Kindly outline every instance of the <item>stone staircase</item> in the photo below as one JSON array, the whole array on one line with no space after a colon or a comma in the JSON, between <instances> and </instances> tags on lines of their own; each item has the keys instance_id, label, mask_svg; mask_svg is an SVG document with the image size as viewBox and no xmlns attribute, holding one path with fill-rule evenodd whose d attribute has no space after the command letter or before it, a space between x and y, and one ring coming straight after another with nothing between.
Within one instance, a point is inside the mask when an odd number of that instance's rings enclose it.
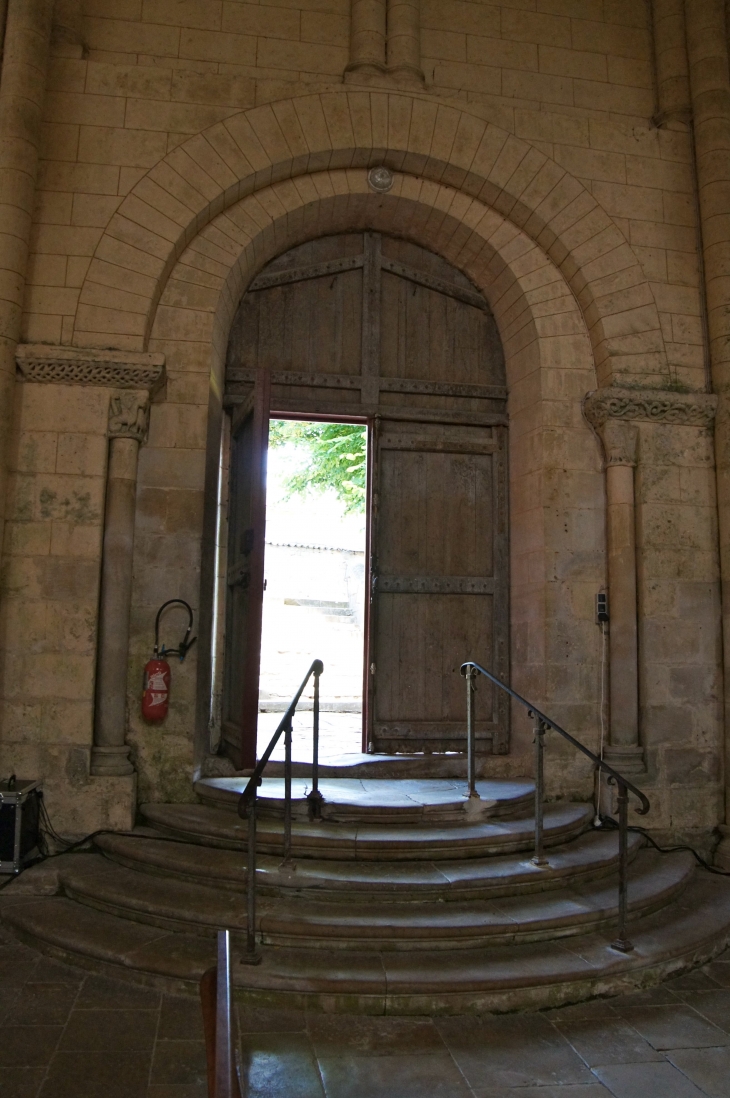
<instances>
[{"instance_id":1,"label":"stone staircase","mask_svg":"<svg viewBox=\"0 0 730 1098\"><path fill-rule=\"evenodd\" d=\"M254 1004L371 1013L419 1014L538 1008L647 985L707 959L726 945L730 934L730 882L697 869L689 854L658 855L636 832L630 835L629 933L636 949L627 955L611 949L617 919L617 834L592 828L592 811L588 805L562 802L545 805L546 868L531 864L533 789L531 782L480 781L480 802L468 801L460 779L324 778L323 820L307 819L306 780L295 778L291 863L282 865L283 780L265 778L258 800L258 935L263 947L260 965L233 964L236 992ZM218 778L196 783L199 804L141 806L142 825L132 834L99 834L92 853L68 854L27 872L0 894L2 921L24 940L71 962L175 989L194 989L202 972L213 963L216 929L231 928L238 957L243 954L246 928L245 877L246 822L236 815L237 797L246 779Z\"/></svg>"}]
</instances>

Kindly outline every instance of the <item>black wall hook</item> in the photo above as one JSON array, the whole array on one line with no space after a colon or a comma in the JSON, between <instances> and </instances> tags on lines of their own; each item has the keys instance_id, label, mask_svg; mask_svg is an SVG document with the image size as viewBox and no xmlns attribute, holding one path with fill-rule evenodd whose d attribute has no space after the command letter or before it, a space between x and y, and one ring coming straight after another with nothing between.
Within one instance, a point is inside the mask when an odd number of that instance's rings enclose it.
<instances>
[{"instance_id":1,"label":"black wall hook","mask_svg":"<svg viewBox=\"0 0 730 1098\"><path fill-rule=\"evenodd\" d=\"M172 599L162 604L157 613L155 623L155 636L154 655L163 657L171 655L178 655L182 664L188 651L196 641L197 637L188 640L193 624L193 610L185 600L179 599ZM189 617L188 627L184 636L177 648L165 649L164 643L160 651L159 648L159 628L160 618L164 610L168 607L177 604L182 605L187 609Z\"/></svg>"}]
</instances>

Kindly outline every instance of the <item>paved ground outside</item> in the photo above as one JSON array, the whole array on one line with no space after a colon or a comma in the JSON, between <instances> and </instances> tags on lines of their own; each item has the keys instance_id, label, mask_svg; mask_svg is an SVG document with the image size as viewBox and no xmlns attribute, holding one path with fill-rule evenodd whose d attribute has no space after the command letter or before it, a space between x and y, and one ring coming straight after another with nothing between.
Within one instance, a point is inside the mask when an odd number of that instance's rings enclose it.
<instances>
[{"instance_id":1,"label":"paved ground outside","mask_svg":"<svg viewBox=\"0 0 730 1098\"><path fill-rule=\"evenodd\" d=\"M730 1098L730 951L714 963L653 990L536 1014L431 1019L375 1018L239 1009L242 1054L248 1086L247 1098L629 1098ZM7 938L0 940L0 1093L3 1098L206 1098L204 1050L199 1005L195 998L175 997L69 968Z\"/></svg>"}]
</instances>

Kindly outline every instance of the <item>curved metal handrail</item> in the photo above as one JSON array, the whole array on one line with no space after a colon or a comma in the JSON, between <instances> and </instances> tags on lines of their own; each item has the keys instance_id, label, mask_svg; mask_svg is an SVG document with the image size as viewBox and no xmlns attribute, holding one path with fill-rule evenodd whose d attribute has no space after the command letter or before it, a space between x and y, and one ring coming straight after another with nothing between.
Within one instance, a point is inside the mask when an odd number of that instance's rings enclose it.
<instances>
[{"instance_id":1,"label":"curved metal handrail","mask_svg":"<svg viewBox=\"0 0 730 1098\"><path fill-rule=\"evenodd\" d=\"M638 814L645 815L650 811L650 803L646 795L621 773L607 763L559 725L540 711L537 706L530 702L474 661L467 661L460 668L461 674L466 677L468 668L472 668L483 675L525 707L531 715L542 721L546 729L551 729L557 732L596 764L629 790L640 800L642 807L635 810Z\"/></svg>"},{"instance_id":2,"label":"curved metal handrail","mask_svg":"<svg viewBox=\"0 0 730 1098\"><path fill-rule=\"evenodd\" d=\"M319 681L324 669L322 661L316 658L308 670L299 688L288 706L267 747L258 762L238 802L238 816L248 819L247 902L247 947L243 959L245 963L256 964L262 959L256 948L256 811L257 791L262 782L262 774L281 735L285 733L285 795L283 849L284 864L288 862L291 852L292 816L292 721L301 696L310 678L314 676L313 722L312 788L307 797L312 818L320 819L323 798L318 787L319 718Z\"/></svg>"},{"instance_id":3,"label":"curved metal handrail","mask_svg":"<svg viewBox=\"0 0 730 1098\"><path fill-rule=\"evenodd\" d=\"M628 811L629 790L640 800L640 807L635 811L644 816L650 809L650 802L643 792L621 773L607 763L530 702L475 661L466 661L460 669L467 682L467 733L469 797L479 798L476 787L475 735L473 690L475 676L478 672L526 708L535 722L535 835L533 863L540 868L548 867L549 861L544 852L543 835L544 773L544 733L552 728L609 775L609 781L616 784L619 822L618 829L618 934L611 947L623 953L633 951L633 946L626 933L628 910Z\"/></svg>"},{"instance_id":4,"label":"curved metal handrail","mask_svg":"<svg viewBox=\"0 0 730 1098\"><path fill-rule=\"evenodd\" d=\"M278 741L291 722L302 694L310 678L315 675L315 690L318 686L319 677L323 672L323 664L321 660L315 659L306 674L298 690L292 699L268 745L256 766L238 802L238 813L240 817L246 818L248 814L248 807L257 789L262 783L262 774Z\"/></svg>"}]
</instances>

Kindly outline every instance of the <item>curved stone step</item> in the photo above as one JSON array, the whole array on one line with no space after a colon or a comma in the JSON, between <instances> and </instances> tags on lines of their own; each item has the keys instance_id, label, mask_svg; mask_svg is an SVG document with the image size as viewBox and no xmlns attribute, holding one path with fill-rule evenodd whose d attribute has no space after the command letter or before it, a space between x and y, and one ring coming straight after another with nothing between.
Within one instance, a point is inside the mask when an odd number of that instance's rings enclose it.
<instances>
[{"instance_id":1,"label":"curved stone step","mask_svg":"<svg viewBox=\"0 0 730 1098\"><path fill-rule=\"evenodd\" d=\"M303 859L296 863L295 875L282 869L281 856L259 854L257 861L257 886L261 895L289 895L293 888L330 902L347 901L360 892L379 903L415 900L428 902L521 894L561 887L568 879L574 884L598 879L616 868L618 840L616 831L589 831L563 846L551 848L548 866L537 868L526 855L516 854L493 858L446 861L385 862ZM150 830L140 829L135 836L106 833L96 836L95 845L107 858L130 869L242 893L246 886L246 852L155 838ZM638 833L628 833L629 855L632 859L644 841Z\"/></svg>"},{"instance_id":2,"label":"curved stone step","mask_svg":"<svg viewBox=\"0 0 730 1098\"><path fill-rule=\"evenodd\" d=\"M478 799L469 799L467 781L455 779L324 779L319 782L319 790L323 796L322 817L327 820L350 823L375 821L380 824L426 824L463 823L465 819L512 818L532 813L534 804L534 783L526 780L516 781L485 780L477 782ZM200 779L193 788L204 805L235 811L248 779L240 777ZM284 778L264 777L258 793L258 814L260 819L283 818L285 789ZM295 819L308 820L307 794L311 789L311 779L294 777L292 781L292 812Z\"/></svg>"},{"instance_id":3,"label":"curved stone step","mask_svg":"<svg viewBox=\"0 0 730 1098\"><path fill-rule=\"evenodd\" d=\"M489 902L393 903L378 906L368 897L353 898L349 903L328 904L297 892L287 898L261 899L258 908L257 930L266 944L326 950L339 949L415 950L444 949L561 937L596 929L617 918L617 892L615 879L577 888L567 888ZM246 929L245 900L231 892L164 878L145 877L98 857L77 854L58 874L65 894L81 903L121 917L185 933L213 934L225 926L242 935ZM693 873L693 858L685 853L663 857L652 850L641 851L631 868L628 905L632 918L665 905L679 893Z\"/></svg>"},{"instance_id":4,"label":"curved stone step","mask_svg":"<svg viewBox=\"0 0 730 1098\"><path fill-rule=\"evenodd\" d=\"M710 959L730 941L730 882L699 870L690 891L660 912L637 921L630 928L634 951L624 954L611 949L612 931L578 936L546 948L544 943L451 951L371 953L264 948L261 965L241 965L234 954L233 975L237 997L248 1005L406 1015L459 1013L537 1009L646 987ZM154 983L174 992L185 989L195 994L200 976L215 961L214 939L172 933L86 908L64 897L14 897L12 886L0 896L0 908L4 921L21 939L60 958L98 971Z\"/></svg>"},{"instance_id":5,"label":"curved stone step","mask_svg":"<svg viewBox=\"0 0 730 1098\"><path fill-rule=\"evenodd\" d=\"M296 858L387 860L436 860L487 856L532 849L534 823L529 817L515 820L480 821L439 828L411 825L348 824L329 821L294 821L292 828L292 855ZM142 804L139 811L148 824L161 832L205 845L243 850L247 835L247 822L230 811L197 805ZM549 847L579 836L590 824L594 811L589 805L569 803L546 804L544 815L544 843ZM257 851L276 855L282 853L283 833L281 820L260 820L257 827Z\"/></svg>"}]
</instances>

